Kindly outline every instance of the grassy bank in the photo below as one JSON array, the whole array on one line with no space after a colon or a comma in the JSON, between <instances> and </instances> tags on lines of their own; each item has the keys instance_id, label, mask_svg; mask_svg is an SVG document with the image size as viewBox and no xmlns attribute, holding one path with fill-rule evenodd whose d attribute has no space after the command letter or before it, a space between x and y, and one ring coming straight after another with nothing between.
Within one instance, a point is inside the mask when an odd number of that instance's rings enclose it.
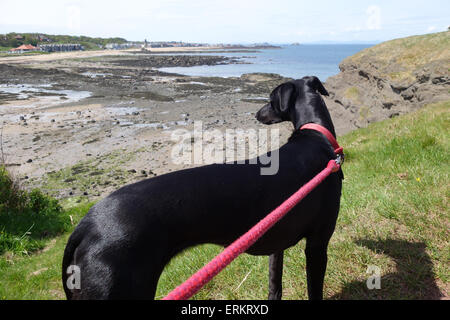
<instances>
[{"instance_id":1,"label":"grassy bank","mask_svg":"<svg viewBox=\"0 0 450 320\"><path fill-rule=\"evenodd\" d=\"M41 240L39 248L27 253L19 252L6 252L0 258L0 299L64 299L65 297L62 289L61 280L61 268L62 254L71 231L78 222L87 212L92 204L85 203L76 207L64 210L61 214L63 218L67 217L69 221L68 231L67 231L56 237L46 237Z\"/></svg>"},{"instance_id":2,"label":"grassy bank","mask_svg":"<svg viewBox=\"0 0 450 320\"><path fill-rule=\"evenodd\" d=\"M57 200L44 194L39 190L35 189L30 192L22 189L19 184L4 166L0 166L0 254L6 252L10 252L14 254L27 254L43 247L46 238L53 237L69 229L70 218L65 214Z\"/></svg>"},{"instance_id":3,"label":"grassy bank","mask_svg":"<svg viewBox=\"0 0 450 320\"><path fill-rule=\"evenodd\" d=\"M346 151L345 176L340 214L335 232L329 247L329 260L325 283L325 299L435 299L447 294L449 279L448 263L450 259L448 198L450 194L449 183L449 146L450 101L428 106L415 113L373 124L367 128L358 130L338 139ZM70 231L60 236L47 239L44 246L38 251L28 255L5 252L0 258L0 299L57 299L63 297L60 275L62 252ZM195 299L265 299L267 295L268 258L243 254L196 295ZM161 277L157 292L157 298L161 298L220 252L221 248L211 245L204 245L187 250L172 260ZM284 264L283 295L285 299L307 299L304 248L304 240L297 245L286 251ZM368 290L366 286L367 270L369 265L378 266L381 272L381 290ZM75 225L87 210L89 205L73 208L70 213Z\"/></svg>"},{"instance_id":4,"label":"grassy bank","mask_svg":"<svg viewBox=\"0 0 450 320\"><path fill-rule=\"evenodd\" d=\"M429 34L413 36L387 41L372 47L363 50L354 55L347 58L343 61L343 64L365 65L368 61L375 66L377 71L382 79L388 79L395 82L406 83L413 83L418 80L416 73L420 73L423 68L427 66L431 69L440 68L444 71L450 69L450 52L448 49L450 45L450 31Z\"/></svg>"}]
</instances>

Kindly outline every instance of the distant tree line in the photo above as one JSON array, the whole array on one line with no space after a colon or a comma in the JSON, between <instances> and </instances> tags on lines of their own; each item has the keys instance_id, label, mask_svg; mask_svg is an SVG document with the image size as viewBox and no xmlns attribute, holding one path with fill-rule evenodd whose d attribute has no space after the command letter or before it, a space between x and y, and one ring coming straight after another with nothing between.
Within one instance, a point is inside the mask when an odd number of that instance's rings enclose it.
<instances>
[{"instance_id":1,"label":"distant tree line","mask_svg":"<svg viewBox=\"0 0 450 320\"><path fill-rule=\"evenodd\" d=\"M57 43L61 44L68 43L76 43L80 44L87 49L95 49L104 48L106 44L111 43L125 43L128 41L126 39L117 37L113 38L95 38L84 36L55 35L51 35L39 33L9 33L7 34L0 34L0 47L17 47L23 44L30 44L34 46L41 44L48 44Z\"/></svg>"}]
</instances>

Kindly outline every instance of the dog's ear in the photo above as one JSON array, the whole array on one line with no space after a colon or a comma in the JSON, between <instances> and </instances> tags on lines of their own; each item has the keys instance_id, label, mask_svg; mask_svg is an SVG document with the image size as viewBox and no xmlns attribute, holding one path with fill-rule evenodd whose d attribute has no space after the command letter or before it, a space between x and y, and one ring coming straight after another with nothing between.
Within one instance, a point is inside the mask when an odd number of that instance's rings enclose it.
<instances>
[{"instance_id":1,"label":"dog's ear","mask_svg":"<svg viewBox=\"0 0 450 320\"><path fill-rule=\"evenodd\" d=\"M303 78L308 86L309 86L316 91L325 96L328 96L329 94L325 88L324 87L321 81L315 76L309 76Z\"/></svg>"},{"instance_id":2,"label":"dog's ear","mask_svg":"<svg viewBox=\"0 0 450 320\"><path fill-rule=\"evenodd\" d=\"M291 82L287 82L280 85L273 90L271 94L271 104L275 110L282 114L287 112L290 108L295 102L295 93L296 89L295 85Z\"/></svg>"}]
</instances>

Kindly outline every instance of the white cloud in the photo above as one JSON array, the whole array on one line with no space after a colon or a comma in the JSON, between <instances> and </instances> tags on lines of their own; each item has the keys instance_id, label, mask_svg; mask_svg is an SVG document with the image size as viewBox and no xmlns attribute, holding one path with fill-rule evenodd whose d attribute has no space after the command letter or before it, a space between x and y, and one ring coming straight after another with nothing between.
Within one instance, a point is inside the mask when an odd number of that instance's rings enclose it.
<instances>
[{"instance_id":1,"label":"white cloud","mask_svg":"<svg viewBox=\"0 0 450 320\"><path fill-rule=\"evenodd\" d=\"M381 28L381 8L378 6L372 5L367 8L366 13L368 16L366 23L367 29L372 30L380 30Z\"/></svg>"},{"instance_id":2,"label":"white cloud","mask_svg":"<svg viewBox=\"0 0 450 320\"><path fill-rule=\"evenodd\" d=\"M429 26L426 31L429 32L436 30L436 26L432 25L434 26Z\"/></svg>"}]
</instances>

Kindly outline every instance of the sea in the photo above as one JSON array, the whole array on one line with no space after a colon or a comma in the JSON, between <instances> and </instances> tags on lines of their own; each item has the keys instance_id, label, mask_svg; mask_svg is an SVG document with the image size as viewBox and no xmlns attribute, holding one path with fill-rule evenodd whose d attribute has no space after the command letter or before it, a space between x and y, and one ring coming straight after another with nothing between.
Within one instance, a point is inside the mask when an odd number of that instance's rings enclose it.
<instances>
[{"instance_id":1,"label":"sea","mask_svg":"<svg viewBox=\"0 0 450 320\"><path fill-rule=\"evenodd\" d=\"M264 49L250 50L246 52L233 52L233 50L226 52L197 53L201 55L217 55L235 58L242 63L236 64L231 64L208 66L179 67L161 68L159 70L167 72L182 74L192 76L238 77L246 73L255 73L259 72L268 73L275 73L286 77L295 78L299 78L312 75L317 76L323 83L329 77L339 73L339 63L345 58L374 45L368 44L302 44L300 45L284 45L279 49Z\"/></svg>"}]
</instances>

